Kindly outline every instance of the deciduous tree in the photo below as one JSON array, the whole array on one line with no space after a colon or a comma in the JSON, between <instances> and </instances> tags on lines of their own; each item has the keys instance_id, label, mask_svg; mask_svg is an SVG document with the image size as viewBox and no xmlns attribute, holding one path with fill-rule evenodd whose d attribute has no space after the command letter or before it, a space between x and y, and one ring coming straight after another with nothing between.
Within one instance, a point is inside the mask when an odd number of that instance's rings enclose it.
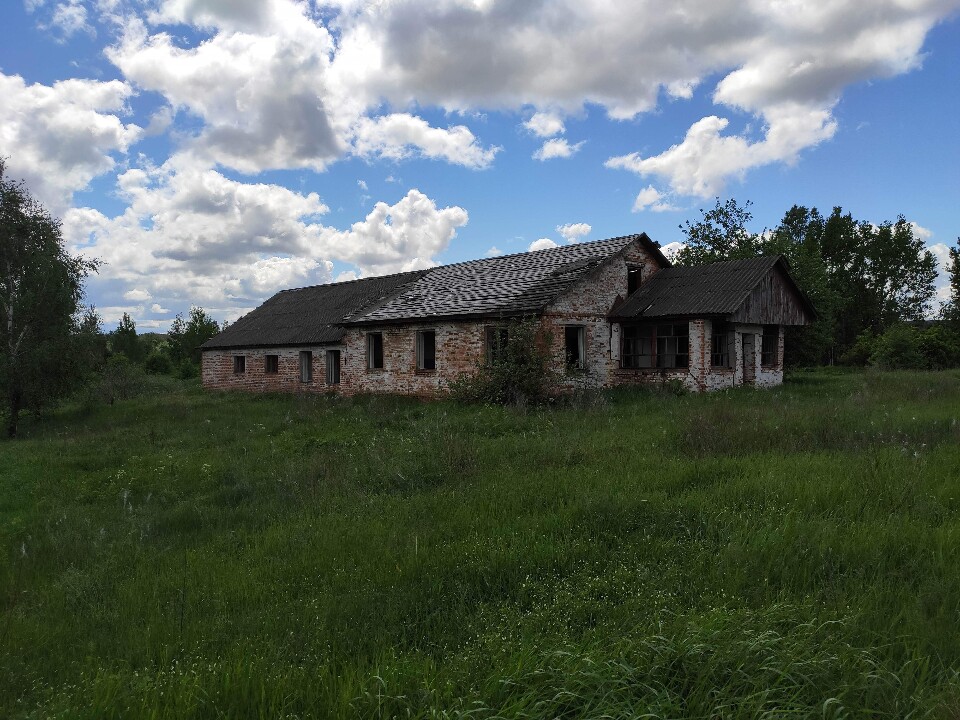
<instances>
[{"instance_id":1,"label":"deciduous tree","mask_svg":"<svg viewBox=\"0 0 960 720\"><path fill-rule=\"evenodd\" d=\"M16 436L20 412L25 408L36 409L64 395L77 381L76 374L69 370L73 364L72 343L77 325L76 318L82 297L84 278L97 267L95 262L70 255L65 249L60 224L30 194L24 185L6 177L4 163L0 160L0 378L5 394L9 437Z\"/></svg>"}]
</instances>

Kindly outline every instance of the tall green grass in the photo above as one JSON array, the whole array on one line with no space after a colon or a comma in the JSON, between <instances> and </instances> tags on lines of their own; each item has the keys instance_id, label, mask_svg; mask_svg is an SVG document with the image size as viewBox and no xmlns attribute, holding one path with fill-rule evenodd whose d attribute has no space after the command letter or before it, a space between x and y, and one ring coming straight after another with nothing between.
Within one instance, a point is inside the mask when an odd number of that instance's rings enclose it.
<instances>
[{"instance_id":1,"label":"tall green grass","mask_svg":"<svg viewBox=\"0 0 960 720\"><path fill-rule=\"evenodd\" d=\"M821 371L796 375L781 389L678 397L632 390L585 397L565 407L523 410L371 397L354 399L206 394L190 388L101 407L75 407L24 425L22 441L0 443L0 716L92 718L368 717L953 718L960 712L960 373L833 374Z\"/></svg>"}]
</instances>

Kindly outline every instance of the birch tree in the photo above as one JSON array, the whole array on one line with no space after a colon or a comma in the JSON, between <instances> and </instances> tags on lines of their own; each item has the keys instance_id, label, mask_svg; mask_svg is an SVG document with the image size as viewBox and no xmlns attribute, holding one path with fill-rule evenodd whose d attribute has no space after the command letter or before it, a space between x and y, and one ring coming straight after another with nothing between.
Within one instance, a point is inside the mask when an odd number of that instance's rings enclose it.
<instances>
[{"instance_id":1,"label":"birch tree","mask_svg":"<svg viewBox=\"0 0 960 720\"><path fill-rule=\"evenodd\" d=\"M70 255L64 247L60 224L30 194L23 184L7 178L4 163L0 159L0 380L5 396L8 435L13 438L17 433L20 412L24 409L37 409L59 398L75 384L77 364L71 348L82 296L84 278L97 267L95 262Z\"/></svg>"}]
</instances>

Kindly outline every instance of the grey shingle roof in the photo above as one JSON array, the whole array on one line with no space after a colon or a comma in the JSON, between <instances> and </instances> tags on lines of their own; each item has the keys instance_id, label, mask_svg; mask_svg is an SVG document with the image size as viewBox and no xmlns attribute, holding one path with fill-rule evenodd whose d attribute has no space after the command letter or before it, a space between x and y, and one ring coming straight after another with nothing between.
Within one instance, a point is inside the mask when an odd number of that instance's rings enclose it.
<instances>
[{"instance_id":1,"label":"grey shingle roof","mask_svg":"<svg viewBox=\"0 0 960 720\"><path fill-rule=\"evenodd\" d=\"M351 281L280 291L262 305L241 318L222 332L202 345L202 349L217 349L334 343L340 340L344 332L341 323L344 319L385 300L429 271L416 271Z\"/></svg>"},{"instance_id":2,"label":"grey shingle roof","mask_svg":"<svg viewBox=\"0 0 960 720\"><path fill-rule=\"evenodd\" d=\"M618 318L649 318L679 316L708 316L729 315L735 313L762 279L779 263L789 276L787 264L781 255L740 260L728 261L693 267L671 267L660 270L610 314ZM803 297L803 302L810 305Z\"/></svg>"},{"instance_id":3,"label":"grey shingle roof","mask_svg":"<svg viewBox=\"0 0 960 720\"><path fill-rule=\"evenodd\" d=\"M538 312L573 284L634 241L638 241L658 257L664 267L670 264L660 253L659 246L642 234L563 246L537 251L471 261L434 268L399 294L387 301L353 317L350 321L358 323L392 322L422 318L502 315L507 316Z\"/></svg>"}]
</instances>

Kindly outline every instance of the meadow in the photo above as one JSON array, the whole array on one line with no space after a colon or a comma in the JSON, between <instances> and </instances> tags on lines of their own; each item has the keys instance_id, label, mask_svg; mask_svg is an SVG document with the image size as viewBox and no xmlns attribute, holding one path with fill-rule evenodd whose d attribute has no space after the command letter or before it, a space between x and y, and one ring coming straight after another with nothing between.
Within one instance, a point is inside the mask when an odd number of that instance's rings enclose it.
<instances>
[{"instance_id":1,"label":"meadow","mask_svg":"<svg viewBox=\"0 0 960 720\"><path fill-rule=\"evenodd\" d=\"M727 391L703 396L634 391L585 395L559 407L517 409L370 397L353 399L209 394L184 383L108 406L69 406L42 418L26 418L19 441L0 441L0 718L957 718L960 705L960 372L838 373L822 370L797 373L780 389Z\"/></svg>"}]
</instances>

